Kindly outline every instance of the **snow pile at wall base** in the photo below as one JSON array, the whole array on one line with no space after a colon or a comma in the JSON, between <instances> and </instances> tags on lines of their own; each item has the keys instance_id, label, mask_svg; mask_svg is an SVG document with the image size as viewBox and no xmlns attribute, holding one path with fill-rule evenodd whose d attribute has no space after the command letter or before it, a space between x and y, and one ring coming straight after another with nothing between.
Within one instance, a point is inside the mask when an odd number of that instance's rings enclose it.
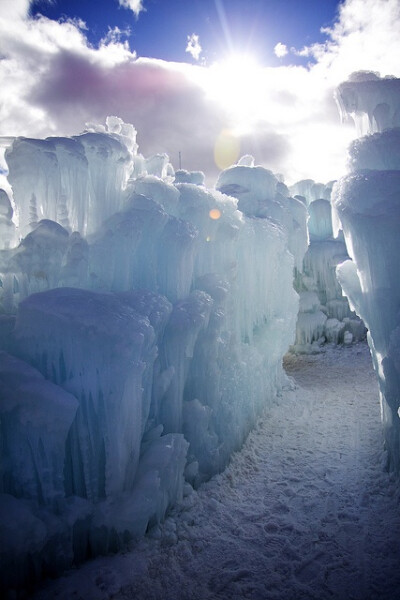
<instances>
[{"instance_id":1,"label":"snow pile at wall base","mask_svg":"<svg viewBox=\"0 0 400 600\"><path fill-rule=\"evenodd\" d=\"M164 518L168 508L183 497L185 481L196 486L225 467L232 453L240 448L265 405L274 401L286 379L281 360L294 337L299 298L293 288L294 265L300 265L307 246L305 206L286 195L285 187L265 168L241 165L222 173L220 190L206 190L200 173L179 172L176 182L165 154L146 159L137 153L134 129L116 118L108 118L106 128L95 126L81 137L40 140L16 139L7 153L13 199L3 198L0 226L13 232L12 207L22 238L17 246L12 234L0 252L0 349L1 435L3 442L0 478L0 501L4 509L0 529L8 543L2 554L2 585L6 588L24 587L99 553L115 552ZM223 191L242 189L243 203Z\"/></svg>"},{"instance_id":2,"label":"snow pile at wall base","mask_svg":"<svg viewBox=\"0 0 400 600\"><path fill-rule=\"evenodd\" d=\"M399 261L400 247L400 145L399 130L390 128L398 123L400 101L399 80L391 78L381 79L375 75L369 79L365 73L361 81L342 84L339 89L344 107L349 113L350 97L353 93L358 99L359 109L369 116L370 132L378 132L355 141L350 150L350 174L339 181L334 190L334 205L345 236L349 255L354 262L348 261L338 267L338 275L344 290L355 310L364 320L369 330L368 338L381 391L382 416L388 453L388 468L399 471L400 465L400 273Z\"/></svg>"}]
</instances>

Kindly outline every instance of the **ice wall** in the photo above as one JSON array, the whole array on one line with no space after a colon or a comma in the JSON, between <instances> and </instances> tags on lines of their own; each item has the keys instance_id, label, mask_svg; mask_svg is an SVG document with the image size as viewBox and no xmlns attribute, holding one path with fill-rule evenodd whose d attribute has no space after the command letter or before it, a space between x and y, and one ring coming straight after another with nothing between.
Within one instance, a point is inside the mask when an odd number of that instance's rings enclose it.
<instances>
[{"instance_id":1,"label":"ice wall","mask_svg":"<svg viewBox=\"0 0 400 600\"><path fill-rule=\"evenodd\" d=\"M358 110L367 114L371 134L354 142L350 149L350 173L336 184L334 191L334 206L345 237L349 254L353 262L348 261L338 267L338 275L344 290L357 313L363 318L369 330L369 342L381 391L382 418L384 426L389 468L400 471L400 270L398 257L400 252L400 144L399 129L385 129L398 123L400 100L400 79L381 79L377 76L371 80L365 81L356 77L340 86L339 91L343 99L350 89L358 102ZM385 131L371 135L377 127ZM385 120L376 119L376 115L386 115Z\"/></svg>"},{"instance_id":2,"label":"ice wall","mask_svg":"<svg viewBox=\"0 0 400 600\"><path fill-rule=\"evenodd\" d=\"M0 253L0 351L1 437L4 441L0 475L1 531L11 543L2 551L3 586L14 588L48 574L55 574L88 556L117 550L164 518L166 511L194 486L225 467L233 451L238 450L266 404L274 401L285 380L281 359L294 339L299 297L292 287L295 264L299 269L307 244L305 204L290 197L287 188L269 171L247 162L222 172L216 190L205 189L203 174L178 171L176 179L166 156L160 155L147 159L137 154L134 129L112 117L104 127L92 126L81 137L40 140L17 139L7 154L20 241L12 234ZM6 229L13 226L10 200L1 196ZM23 526L27 534L22 538L16 529Z\"/></svg>"}]
</instances>

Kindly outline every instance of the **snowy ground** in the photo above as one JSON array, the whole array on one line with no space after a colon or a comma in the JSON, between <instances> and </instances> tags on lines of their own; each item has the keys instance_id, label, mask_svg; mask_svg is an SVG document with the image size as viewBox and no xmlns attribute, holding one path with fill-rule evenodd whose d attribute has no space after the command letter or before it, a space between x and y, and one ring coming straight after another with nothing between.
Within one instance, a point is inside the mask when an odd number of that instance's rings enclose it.
<instances>
[{"instance_id":1,"label":"snowy ground","mask_svg":"<svg viewBox=\"0 0 400 600\"><path fill-rule=\"evenodd\" d=\"M324 354L287 358L286 368L299 387L294 391L287 391L279 404L269 409L249 438L243 450L234 457L228 469L185 498L181 506L175 509L162 527L155 530L130 552L119 556L97 559L57 581L49 584L36 594L35 600L203 600L208 599L301 600L394 600L400 596L400 514L398 487L395 479L384 472L378 393L367 346L359 344L338 349L331 346Z\"/></svg>"}]
</instances>

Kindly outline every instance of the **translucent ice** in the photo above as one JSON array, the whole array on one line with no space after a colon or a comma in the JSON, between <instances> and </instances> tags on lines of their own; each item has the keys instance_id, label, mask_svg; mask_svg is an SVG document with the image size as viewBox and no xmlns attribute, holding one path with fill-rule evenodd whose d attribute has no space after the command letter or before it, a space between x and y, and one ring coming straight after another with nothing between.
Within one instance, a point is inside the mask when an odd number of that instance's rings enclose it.
<instances>
[{"instance_id":1,"label":"translucent ice","mask_svg":"<svg viewBox=\"0 0 400 600\"><path fill-rule=\"evenodd\" d=\"M246 215L252 217L267 218L283 225L288 238L289 248L295 258L303 256L307 246L307 239L304 235L305 224L307 218L304 205L297 199L289 197L288 190L271 171L259 166L253 167L240 164L227 169L220 174L216 184L216 189L238 199L238 208ZM301 262L296 261L296 267L301 268Z\"/></svg>"},{"instance_id":2,"label":"translucent ice","mask_svg":"<svg viewBox=\"0 0 400 600\"><path fill-rule=\"evenodd\" d=\"M15 335L18 353L39 368L45 376L72 393L79 401L79 409L68 437L65 476L66 495L79 495L93 501L131 488L138 463L141 439L150 408L142 399L142 377L155 359L154 332L149 322L126 303L111 295L70 288L60 288L31 296L21 303L17 319Z\"/></svg>"},{"instance_id":3,"label":"translucent ice","mask_svg":"<svg viewBox=\"0 0 400 600\"><path fill-rule=\"evenodd\" d=\"M275 398L285 380L281 359L294 339L299 298L292 285L295 268L300 269L307 246L306 205L290 197L287 187L267 169L252 166L250 158L220 174L217 191L206 189L202 173L174 172L164 154L145 158L137 154L136 131L116 117L108 118L105 126L89 126L87 132L73 138L17 139L7 153L21 242L0 251L0 331L5 333L0 345L43 376L56 398L71 394L76 406L59 437L58 457L64 457L57 489L62 500L59 515L49 508L38 517L51 543L59 549L60 560L54 561L54 573L87 556L115 550L164 518L169 507L183 496L184 475L195 486L226 466L232 453L239 449L266 403ZM42 537L32 549L40 573L47 557ZM20 549L22 580L30 575L25 568L25 550ZM26 522L30 532L37 514L33 512ZM39 493L31 492L30 502L39 503ZM19 459L14 452L9 473ZM29 509L22 504L15 514ZM57 479L53 468L50 481Z\"/></svg>"},{"instance_id":4,"label":"translucent ice","mask_svg":"<svg viewBox=\"0 0 400 600\"><path fill-rule=\"evenodd\" d=\"M332 183L325 184L316 182L311 179L305 179L307 180L302 180L290 186L290 192L292 196L299 196L304 197L308 206L310 204L316 200L321 199L330 200L331 193L332 187Z\"/></svg>"},{"instance_id":5,"label":"translucent ice","mask_svg":"<svg viewBox=\"0 0 400 600\"><path fill-rule=\"evenodd\" d=\"M269 209L273 208L271 205L277 202L275 198L277 191L278 179L274 176L272 172L262 167L251 167L241 165L228 168L220 174L216 184L216 188L224 193L238 198L238 208L248 216L269 216Z\"/></svg>"},{"instance_id":6,"label":"translucent ice","mask_svg":"<svg viewBox=\"0 0 400 600\"><path fill-rule=\"evenodd\" d=\"M42 374L25 362L0 351L0 403L2 451L2 469L0 483L0 492L23 498L32 499L55 510L61 510L64 496L63 474L66 439L78 407L78 402L74 396L44 378Z\"/></svg>"},{"instance_id":7,"label":"translucent ice","mask_svg":"<svg viewBox=\"0 0 400 600\"><path fill-rule=\"evenodd\" d=\"M397 124L400 114L400 92L398 79L381 79L376 76L344 83L339 88L339 95L346 111L357 110L365 112L368 116L370 131L384 131L357 141L352 145L350 166L354 171L339 181L334 188L334 206L344 233L349 254L355 263L346 262L338 267L338 275L344 290L356 311L364 320L369 330L369 342L381 389L382 409L389 468L400 470L400 422L398 416L400 392L400 381L398 367L398 344L400 293L400 275L398 258L400 251L400 165L398 159L400 152L400 139L397 129L386 129ZM351 100L355 106L348 106Z\"/></svg>"},{"instance_id":8,"label":"translucent ice","mask_svg":"<svg viewBox=\"0 0 400 600\"><path fill-rule=\"evenodd\" d=\"M15 241L16 236L15 225L12 219L13 217L13 209L9 198L4 189L0 189L0 250L8 248L13 246Z\"/></svg>"},{"instance_id":9,"label":"translucent ice","mask_svg":"<svg viewBox=\"0 0 400 600\"><path fill-rule=\"evenodd\" d=\"M14 200L18 208L18 220L20 235L26 235L30 230L31 225L42 219L54 220L67 227L84 234L93 232L105 218L122 207L123 192L126 182L133 167L133 154L123 142L124 136L114 134L87 132L74 138L49 138L42 140L23 138L16 138L6 152L6 159L9 171L8 179L13 189Z\"/></svg>"},{"instance_id":10,"label":"translucent ice","mask_svg":"<svg viewBox=\"0 0 400 600\"><path fill-rule=\"evenodd\" d=\"M296 288L300 295L300 303L299 314L296 329L296 342L292 349L296 352L313 352L318 350L317 345L326 341L333 343L343 342L342 331L352 329L354 338L358 340L364 337L364 328L362 323L351 311L346 297L342 296L342 290L335 271L337 265L348 257L345 244L342 239L333 239L332 215L331 202L327 199L313 197L317 194L325 194L330 197L330 185L315 184L312 180L305 180L291 187L292 191L301 191L308 196L308 220L307 225L309 236L309 246L303 261L302 268L297 270L296 279ZM318 302L311 301L314 297Z\"/></svg>"},{"instance_id":11,"label":"translucent ice","mask_svg":"<svg viewBox=\"0 0 400 600\"><path fill-rule=\"evenodd\" d=\"M316 311L314 312L309 312L299 313L297 324L297 334L296 339L301 346L312 343L313 341L317 341L323 336L325 325L327 318L325 314L321 311Z\"/></svg>"},{"instance_id":12,"label":"translucent ice","mask_svg":"<svg viewBox=\"0 0 400 600\"><path fill-rule=\"evenodd\" d=\"M381 132L388 129L400 126L400 79L392 77L380 78L379 74L372 72L356 72L350 76L349 80L340 84L336 91L336 99L342 118L350 116L354 119L357 129L358 135L364 135L368 133Z\"/></svg>"},{"instance_id":13,"label":"translucent ice","mask_svg":"<svg viewBox=\"0 0 400 600\"><path fill-rule=\"evenodd\" d=\"M318 199L310 204L308 210L309 215L308 226L310 241L317 241L332 238L333 234L332 228L331 205L329 201L322 199Z\"/></svg>"}]
</instances>

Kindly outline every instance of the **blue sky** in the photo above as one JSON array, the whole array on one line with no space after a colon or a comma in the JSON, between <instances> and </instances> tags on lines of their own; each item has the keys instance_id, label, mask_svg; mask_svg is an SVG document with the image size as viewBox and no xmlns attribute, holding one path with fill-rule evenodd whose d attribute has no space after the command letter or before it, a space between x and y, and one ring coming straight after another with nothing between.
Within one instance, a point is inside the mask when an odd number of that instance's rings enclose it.
<instances>
[{"instance_id":1,"label":"blue sky","mask_svg":"<svg viewBox=\"0 0 400 600\"><path fill-rule=\"evenodd\" d=\"M351 123L341 124L334 96L335 87L357 70L370 70L400 77L400 0L344 0L339 4L328 0L71 0L0 0L0 136L40 137L79 134L91 124L104 124L107 115L114 115L135 126L140 153L147 157L156 153L167 153L176 167L180 151L184 168L204 171L211 185L219 173L214 151L223 136L230 136L241 155L253 154L256 163L284 175L288 184L303 178L311 178L324 182L340 177L345 172L347 146L357 133ZM198 35L192 42L192 53L187 52L188 36Z\"/></svg>"},{"instance_id":2,"label":"blue sky","mask_svg":"<svg viewBox=\"0 0 400 600\"><path fill-rule=\"evenodd\" d=\"M129 31L128 39L131 50L136 51L139 56L158 58L170 61L190 61L190 56L185 51L188 35L197 34L203 49L202 58L209 64L232 50L246 50L256 55L261 63L271 65L304 63L306 59L289 54L279 60L274 53L274 48L278 42L299 49L311 43L324 41L327 36L320 29L331 26L337 13L338 1L332 0L145 0L143 11L136 17L132 11L119 5L118 0L51 0L39 0L30 7L32 15L40 13L52 19L59 19L65 17L82 19L88 27L87 36L90 42L95 45L106 36L109 29L117 27L122 31Z\"/></svg>"}]
</instances>

